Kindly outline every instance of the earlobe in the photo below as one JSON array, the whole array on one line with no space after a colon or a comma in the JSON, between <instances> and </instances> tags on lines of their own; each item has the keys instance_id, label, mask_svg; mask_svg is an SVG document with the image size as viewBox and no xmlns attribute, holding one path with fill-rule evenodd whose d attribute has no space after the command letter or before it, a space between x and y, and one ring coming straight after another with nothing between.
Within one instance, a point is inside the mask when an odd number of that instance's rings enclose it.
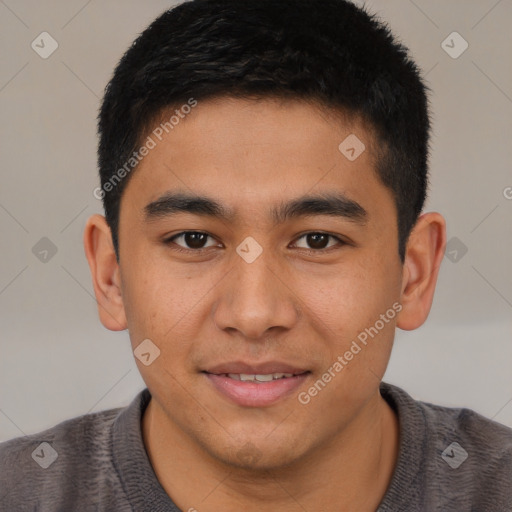
<instances>
[{"instance_id":1,"label":"earlobe","mask_svg":"<svg viewBox=\"0 0 512 512\"><path fill-rule=\"evenodd\" d=\"M403 308L397 318L397 326L404 330L412 330L421 326L427 318L431 308L439 270L444 254L446 243L446 224L444 218L438 213L432 212L421 215L411 233L407 246L402 279L401 303Z\"/></svg>"},{"instance_id":2,"label":"earlobe","mask_svg":"<svg viewBox=\"0 0 512 512\"><path fill-rule=\"evenodd\" d=\"M89 265L100 318L103 325L109 330L118 331L126 329L127 325L121 290L120 271L113 246L110 229L104 216L94 215L88 219L84 232L84 249Z\"/></svg>"}]
</instances>

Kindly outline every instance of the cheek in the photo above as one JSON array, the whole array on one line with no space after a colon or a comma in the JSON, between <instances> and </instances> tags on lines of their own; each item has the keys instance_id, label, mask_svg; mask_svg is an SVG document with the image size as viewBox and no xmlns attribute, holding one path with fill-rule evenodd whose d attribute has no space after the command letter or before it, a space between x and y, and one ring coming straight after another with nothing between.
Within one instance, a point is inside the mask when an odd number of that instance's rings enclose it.
<instances>
[{"instance_id":1,"label":"cheek","mask_svg":"<svg viewBox=\"0 0 512 512\"><path fill-rule=\"evenodd\" d=\"M190 279L183 270L172 265L168 261L156 262L147 261L145 265L132 265L123 282L123 298L132 345L137 345L142 340L148 338L155 342L162 351L169 351L171 346L173 353L178 354L184 350L189 344L187 340L193 339L196 332L205 320L203 316L207 313L202 306L204 300L212 286L212 279Z\"/></svg>"},{"instance_id":2,"label":"cheek","mask_svg":"<svg viewBox=\"0 0 512 512\"><path fill-rule=\"evenodd\" d=\"M305 314L309 314L333 334L349 332L353 329L364 328L369 322L373 323L378 315L387 309L390 298L394 296L387 280L370 267L362 268L353 266L334 269L325 275L312 278L308 276L296 283L297 294L301 296L301 301L306 305Z\"/></svg>"},{"instance_id":3,"label":"cheek","mask_svg":"<svg viewBox=\"0 0 512 512\"><path fill-rule=\"evenodd\" d=\"M327 367L335 362L339 356L346 357L348 364L341 373L348 374L369 372L366 368L375 368L375 374L380 374L388 361L394 335L399 293L399 274L384 270L385 262L369 261L331 271L329 276L316 277L314 287L310 279L305 278L299 287L303 303L307 306L304 311L307 321L317 333L317 343L323 345L323 351L326 356L324 363Z\"/></svg>"},{"instance_id":4,"label":"cheek","mask_svg":"<svg viewBox=\"0 0 512 512\"><path fill-rule=\"evenodd\" d=\"M175 322L174 319L179 316L185 306L177 290L162 273L155 271L156 267L149 264L143 265L134 265L128 269L123 280L123 300L126 312L129 332L134 344L140 339L151 338L160 346L166 333L170 330Z\"/></svg>"},{"instance_id":5,"label":"cheek","mask_svg":"<svg viewBox=\"0 0 512 512\"><path fill-rule=\"evenodd\" d=\"M191 362L192 340L196 337L197 327L201 323L197 318L197 309L193 307L198 301L198 293L187 286L187 279L177 277L168 270L164 272L154 272L149 264L142 267L134 268L129 278L124 282L123 293L128 322L129 337L139 371L147 386L153 391L164 390L177 400L181 397L183 383L188 382ZM154 346L150 344L151 359L155 353L159 353L147 366L142 359L137 359L137 349L143 341L149 339Z\"/></svg>"}]
</instances>

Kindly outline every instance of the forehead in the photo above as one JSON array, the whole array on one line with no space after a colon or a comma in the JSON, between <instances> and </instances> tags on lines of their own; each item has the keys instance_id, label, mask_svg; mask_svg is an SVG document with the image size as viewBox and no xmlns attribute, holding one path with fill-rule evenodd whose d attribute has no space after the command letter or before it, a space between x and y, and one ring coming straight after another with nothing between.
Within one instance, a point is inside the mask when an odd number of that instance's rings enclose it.
<instances>
[{"instance_id":1,"label":"forehead","mask_svg":"<svg viewBox=\"0 0 512 512\"><path fill-rule=\"evenodd\" d=\"M315 144L319 148L328 145L332 148L332 138L338 139L343 135L357 135L364 147L365 158L374 160L377 149L373 127L362 120L360 116L351 114L343 110L325 106L315 101L284 98L241 99L221 96L216 98L198 101L196 106L185 115L180 111L188 105L176 105L169 109L162 110L149 124L146 135L151 136L159 146L168 139L173 141L177 144L186 140L188 147L194 146L196 151L211 151L213 146L222 147L230 146L230 152L234 154L236 147L245 154L247 146L280 146L289 159L292 149L300 157L300 145L311 155L311 145ZM333 137L327 137L326 131ZM325 144L319 144L321 138Z\"/></svg>"},{"instance_id":2,"label":"forehead","mask_svg":"<svg viewBox=\"0 0 512 512\"><path fill-rule=\"evenodd\" d=\"M175 116L173 127L157 131L176 111L164 112L146 136L153 140L154 146L138 165L122 198L140 210L169 191L178 190L215 198L236 214L238 210L259 211L271 205L282 204L283 199L319 193L339 192L359 203L371 203L367 209L371 214L372 204L391 200L390 191L382 185L375 171L375 140L371 131L360 120L301 101L286 101L270 99L256 101L227 98L222 98L198 103L187 115Z\"/></svg>"}]
</instances>

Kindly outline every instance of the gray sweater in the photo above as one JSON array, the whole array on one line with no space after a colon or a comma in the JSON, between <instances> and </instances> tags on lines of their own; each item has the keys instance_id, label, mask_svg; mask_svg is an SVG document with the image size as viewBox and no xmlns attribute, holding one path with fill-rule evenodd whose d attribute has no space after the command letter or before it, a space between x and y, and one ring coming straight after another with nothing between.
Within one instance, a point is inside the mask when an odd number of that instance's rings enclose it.
<instances>
[{"instance_id":1,"label":"gray sweater","mask_svg":"<svg viewBox=\"0 0 512 512\"><path fill-rule=\"evenodd\" d=\"M139 393L129 406L86 415L65 421L41 433L10 440L0 444L0 512L138 511L159 512L180 512L158 481L147 456L141 434L141 417L151 397L146 388ZM446 408L414 400L400 388L382 382L381 394L398 414L400 427L400 445L398 459L393 478L377 512L413 512L417 511L462 512L512 512L512 429L487 419L468 409Z\"/></svg>"}]
</instances>

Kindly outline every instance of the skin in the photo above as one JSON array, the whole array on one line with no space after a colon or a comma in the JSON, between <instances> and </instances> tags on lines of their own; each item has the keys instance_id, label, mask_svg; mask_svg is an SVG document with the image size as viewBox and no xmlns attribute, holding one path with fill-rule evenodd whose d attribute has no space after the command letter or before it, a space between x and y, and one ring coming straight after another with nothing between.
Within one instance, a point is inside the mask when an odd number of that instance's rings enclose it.
<instances>
[{"instance_id":1,"label":"skin","mask_svg":"<svg viewBox=\"0 0 512 512\"><path fill-rule=\"evenodd\" d=\"M375 174L373 152L375 142L370 131L356 119L348 120L306 102L223 98L202 102L140 162L123 193L120 211L120 263L116 260L109 229L102 215L90 217L83 236L102 323L110 330L128 329L133 350L148 337L162 352L148 367L135 359L152 397L142 421L143 441L159 482L181 510L215 511L260 510L301 511L375 511L392 478L398 451L399 427L395 414L379 394L379 386L389 360L396 326L407 331L421 326L428 316L446 241L445 220L436 212L422 214L408 241L405 263L401 264L398 252L397 216L392 195ZM201 370L223 362L238 360L254 363L276 359L311 371L299 391L307 391L365 329L374 324L396 302L403 309L306 405L300 403L295 392L266 407L241 407L218 393ZM341 192L367 210L366 223L328 215L302 216L274 225L271 208L304 195ZM146 221L144 207L165 193L178 191L209 196L235 213L229 221L185 212ZM165 243L170 236L189 230L209 233L202 254L177 252L175 247L190 248L184 237ZM339 152L339 143L353 132L368 148L353 162ZM264 252L249 265L235 250L248 235L256 239ZM304 233L328 233L347 243L329 237L316 247Z\"/></svg>"}]
</instances>

